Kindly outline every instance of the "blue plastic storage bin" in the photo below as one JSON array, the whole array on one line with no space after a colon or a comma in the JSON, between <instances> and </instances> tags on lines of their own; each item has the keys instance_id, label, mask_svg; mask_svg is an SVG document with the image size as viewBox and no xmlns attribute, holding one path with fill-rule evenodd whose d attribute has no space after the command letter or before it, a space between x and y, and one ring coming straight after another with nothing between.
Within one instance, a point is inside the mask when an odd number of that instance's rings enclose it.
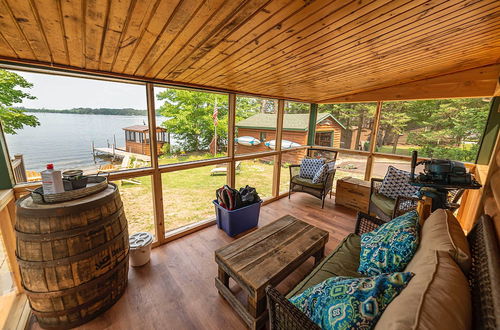
<instances>
[{"instance_id":1,"label":"blue plastic storage bin","mask_svg":"<svg viewBox=\"0 0 500 330\"><path fill-rule=\"evenodd\" d=\"M233 237L239 234L255 227L258 225L259 214L262 201L234 210L228 210L220 206L216 199L212 202L215 206L216 216L216 220L218 228L223 229L229 236Z\"/></svg>"}]
</instances>

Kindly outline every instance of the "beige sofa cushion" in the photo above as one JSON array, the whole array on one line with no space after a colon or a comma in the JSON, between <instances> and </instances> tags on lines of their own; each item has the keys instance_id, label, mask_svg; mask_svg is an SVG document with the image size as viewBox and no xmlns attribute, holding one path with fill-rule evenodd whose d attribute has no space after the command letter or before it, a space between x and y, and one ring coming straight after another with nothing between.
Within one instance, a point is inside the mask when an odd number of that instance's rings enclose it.
<instances>
[{"instance_id":1,"label":"beige sofa cushion","mask_svg":"<svg viewBox=\"0 0 500 330\"><path fill-rule=\"evenodd\" d=\"M438 209L431 214L425 221L421 231L421 239L420 246L427 249L448 252L453 259L460 267L465 274L468 274L471 268L471 253L467 239L458 221L452 213L448 210Z\"/></svg>"},{"instance_id":2,"label":"beige sofa cushion","mask_svg":"<svg viewBox=\"0 0 500 330\"><path fill-rule=\"evenodd\" d=\"M375 327L376 330L425 329L456 330L471 329L472 308L468 282L465 276L458 266L448 253L443 251L434 251L426 249L419 249L410 263L405 270L415 273L415 275L404 290L389 304Z\"/></svg>"}]
</instances>

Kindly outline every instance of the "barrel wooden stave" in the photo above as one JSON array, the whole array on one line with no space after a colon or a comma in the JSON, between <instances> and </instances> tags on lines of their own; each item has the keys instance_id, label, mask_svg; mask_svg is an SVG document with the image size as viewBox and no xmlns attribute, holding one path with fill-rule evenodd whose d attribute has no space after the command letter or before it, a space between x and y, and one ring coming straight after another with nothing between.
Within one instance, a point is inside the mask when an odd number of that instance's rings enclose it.
<instances>
[{"instance_id":1,"label":"barrel wooden stave","mask_svg":"<svg viewBox=\"0 0 500 330\"><path fill-rule=\"evenodd\" d=\"M76 206L71 202L40 206L32 204L24 199L18 201L18 207L16 228L17 234L17 251L23 283L33 311L42 327L49 328L66 328L82 324L95 317L113 305L122 294L127 284L129 244L127 222L118 190L115 185L110 185L107 190L76 201Z\"/></svg>"}]
</instances>

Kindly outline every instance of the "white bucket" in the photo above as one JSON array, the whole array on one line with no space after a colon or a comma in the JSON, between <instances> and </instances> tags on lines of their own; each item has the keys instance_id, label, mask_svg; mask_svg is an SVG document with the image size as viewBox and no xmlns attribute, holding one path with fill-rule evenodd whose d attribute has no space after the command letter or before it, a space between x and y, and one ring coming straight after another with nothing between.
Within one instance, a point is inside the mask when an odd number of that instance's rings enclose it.
<instances>
[{"instance_id":1,"label":"white bucket","mask_svg":"<svg viewBox=\"0 0 500 330\"><path fill-rule=\"evenodd\" d=\"M130 265L135 267L142 266L150 261L151 247L153 241L153 237L150 233L144 232L140 232L134 234L129 237L130 249Z\"/></svg>"}]
</instances>

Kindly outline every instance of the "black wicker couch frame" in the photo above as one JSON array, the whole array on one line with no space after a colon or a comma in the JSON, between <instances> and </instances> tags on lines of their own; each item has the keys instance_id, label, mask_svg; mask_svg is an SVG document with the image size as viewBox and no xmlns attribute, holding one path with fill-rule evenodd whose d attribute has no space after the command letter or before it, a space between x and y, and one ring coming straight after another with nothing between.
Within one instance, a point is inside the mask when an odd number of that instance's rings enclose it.
<instances>
[{"instance_id":1,"label":"black wicker couch frame","mask_svg":"<svg viewBox=\"0 0 500 330\"><path fill-rule=\"evenodd\" d=\"M482 216L467 237L471 248L472 258L472 269L469 275L469 282L471 291L473 314L472 329L487 330L500 329L500 287L497 282L500 277L500 254L498 241L492 219L487 216ZM267 294L270 324L270 329L277 330L296 330L321 329L273 287L266 287ZM355 230L355 233L359 235L373 230L386 221L359 212Z\"/></svg>"}]
</instances>

